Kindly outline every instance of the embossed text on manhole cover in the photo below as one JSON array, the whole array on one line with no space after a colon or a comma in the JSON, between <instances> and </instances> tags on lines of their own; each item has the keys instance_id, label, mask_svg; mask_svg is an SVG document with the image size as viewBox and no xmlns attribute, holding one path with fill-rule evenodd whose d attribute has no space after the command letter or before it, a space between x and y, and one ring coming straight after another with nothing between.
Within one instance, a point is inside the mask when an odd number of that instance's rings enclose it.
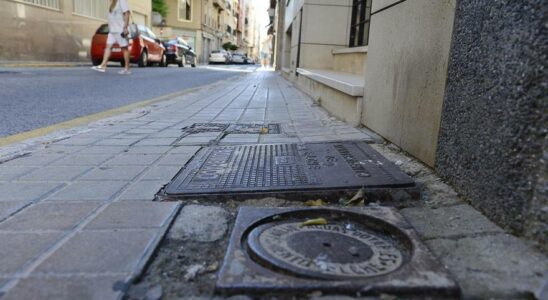
<instances>
[{"instance_id":1,"label":"embossed text on manhole cover","mask_svg":"<svg viewBox=\"0 0 548 300\"><path fill-rule=\"evenodd\" d=\"M364 142L334 142L328 143L293 144L271 144L206 147L194 157L165 189L165 193L169 196L183 197L187 196L244 193L263 193L267 192L286 193L305 191L326 191L349 190L363 188L405 188L414 186L413 180Z\"/></svg>"},{"instance_id":2,"label":"embossed text on manhole cover","mask_svg":"<svg viewBox=\"0 0 548 300\"><path fill-rule=\"evenodd\" d=\"M376 295L383 293L398 295L418 295L447 298L458 297L458 287L450 276L419 240L412 228L394 208L376 206L372 207L341 209L319 208L298 209L292 208L268 208L244 207L240 209L216 286L219 292L227 294L241 294L251 295L277 292L286 293L321 291L325 294ZM304 221L323 217L327 224L310 225L304 226Z\"/></svg>"}]
</instances>

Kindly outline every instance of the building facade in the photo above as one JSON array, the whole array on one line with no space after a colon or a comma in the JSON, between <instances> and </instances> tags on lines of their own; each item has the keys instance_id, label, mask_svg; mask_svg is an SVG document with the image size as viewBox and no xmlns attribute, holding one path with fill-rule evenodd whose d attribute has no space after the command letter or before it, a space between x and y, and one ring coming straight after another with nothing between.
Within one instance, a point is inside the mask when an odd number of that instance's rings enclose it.
<instances>
[{"instance_id":1,"label":"building facade","mask_svg":"<svg viewBox=\"0 0 548 300\"><path fill-rule=\"evenodd\" d=\"M477 208L494 221L517 234L527 236L546 248L546 233L548 214L546 207L546 164L542 154L546 152L546 114L548 110L545 91L546 72L542 71L546 61L545 38L541 30L548 8L538 0L526 5L509 1L493 3L480 1L432 0L279 0L278 6L283 5L277 37L279 55L277 66L285 77L292 81L334 116L351 123L368 128L436 170Z\"/></svg>"},{"instance_id":2,"label":"building facade","mask_svg":"<svg viewBox=\"0 0 548 300\"><path fill-rule=\"evenodd\" d=\"M92 37L99 25L106 22L108 11L109 0L0 0L0 34L5 42L0 45L0 60L25 60L54 61L89 61L90 46ZM151 1L129 0L130 8L132 9L134 22L139 24L150 25Z\"/></svg>"}]
</instances>

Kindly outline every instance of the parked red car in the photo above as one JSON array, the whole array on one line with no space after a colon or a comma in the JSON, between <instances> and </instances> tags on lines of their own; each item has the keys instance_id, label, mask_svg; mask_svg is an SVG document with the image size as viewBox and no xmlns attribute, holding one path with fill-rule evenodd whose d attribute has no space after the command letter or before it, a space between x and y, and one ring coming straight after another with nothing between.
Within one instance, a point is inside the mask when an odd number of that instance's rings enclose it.
<instances>
[{"instance_id":1,"label":"parked red car","mask_svg":"<svg viewBox=\"0 0 548 300\"><path fill-rule=\"evenodd\" d=\"M129 42L130 62L133 63L137 63L141 67L145 67L157 62L161 66L166 66L166 60L165 49L161 42L148 27L145 26L132 24L130 27L130 38ZM109 31L108 24L102 24L97 30L92 40L91 47L91 57L93 65L99 65L102 61L108 35ZM119 62L124 65L123 53L118 44L114 44L112 48L112 53L109 61L114 61Z\"/></svg>"}]
</instances>

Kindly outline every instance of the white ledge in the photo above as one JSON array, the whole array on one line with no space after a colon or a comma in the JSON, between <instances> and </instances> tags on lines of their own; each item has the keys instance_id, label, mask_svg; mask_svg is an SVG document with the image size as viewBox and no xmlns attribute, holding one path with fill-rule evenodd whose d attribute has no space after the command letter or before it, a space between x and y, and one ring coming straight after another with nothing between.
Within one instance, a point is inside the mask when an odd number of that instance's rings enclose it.
<instances>
[{"instance_id":1,"label":"white ledge","mask_svg":"<svg viewBox=\"0 0 548 300\"><path fill-rule=\"evenodd\" d=\"M332 54L336 55L337 54L342 54L361 53L367 53L368 51L368 46L363 46L359 47L355 47L338 49L332 51Z\"/></svg>"},{"instance_id":2,"label":"white ledge","mask_svg":"<svg viewBox=\"0 0 548 300\"><path fill-rule=\"evenodd\" d=\"M312 69L298 68L297 71L300 74L313 80L352 96L360 97L363 96L364 90L364 77L362 76L351 73L328 70Z\"/></svg>"}]
</instances>

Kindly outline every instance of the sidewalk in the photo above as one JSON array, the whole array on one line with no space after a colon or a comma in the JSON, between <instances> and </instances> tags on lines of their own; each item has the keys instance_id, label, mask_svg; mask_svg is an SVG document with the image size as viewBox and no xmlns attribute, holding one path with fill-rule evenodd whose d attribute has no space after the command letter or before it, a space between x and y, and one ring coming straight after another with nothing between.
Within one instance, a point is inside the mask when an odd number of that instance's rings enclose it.
<instances>
[{"instance_id":1,"label":"sidewalk","mask_svg":"<svg viewBox=\"0 0 548 300\"><path fill-rule=\"evenodd\" d=\"M172 202L152 202L156 193L173 178L180 169L201 147L210 144L212 137L205 134L180 138L182 127L204 122L281 123L284 131L280 134L258 135L228 135L220 144L310 142L344 140L379 141L374 136L331 117L308 97L274 72L257 72L215 84L171 100L157 103L131 118L116 118L88 125L87 131L53 143L40 146L29 154L0 164L0 299L120 299L133 279L141 274L184 203ZM442 182L427 168L401 153L393 145L377 144L373 147L392 160L417 181L422 189L422 200L400 203L402 213L460 283L464 295L473 298L524 298L539 294L548 266L546 258L525 242L509 235L461 200L451 188ZM171 282L165 290L174 289L185 282Z\"/></svg>"}]
</instances>

